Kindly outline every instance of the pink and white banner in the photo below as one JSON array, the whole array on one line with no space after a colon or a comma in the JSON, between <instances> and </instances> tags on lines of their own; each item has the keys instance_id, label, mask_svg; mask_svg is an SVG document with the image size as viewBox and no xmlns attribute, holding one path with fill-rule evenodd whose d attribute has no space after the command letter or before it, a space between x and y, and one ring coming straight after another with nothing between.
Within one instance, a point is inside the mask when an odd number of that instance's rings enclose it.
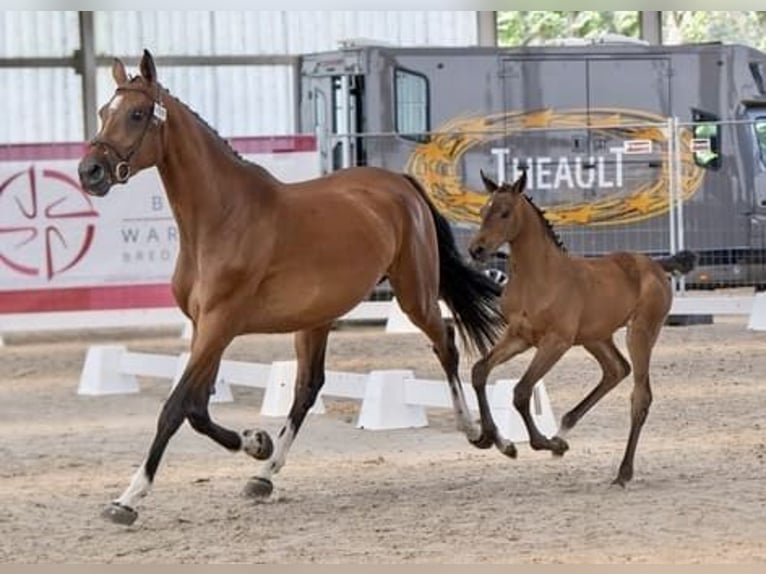
<instances>
[{"instance_id":1,"label":"pink and white banner","mask_svg":"<svg viewBox=\"0 0 766 574\"><path fill-rule=\"evenodd\" d=\"M135 176L128 184L114 187L105 198L94 198L81 191L77 175L77 165L84 150L83 144L66 144L0 145L0 313L165 307L175 306L168 287L178 248L177 230L156 170L152 169ZM231 139L232 146L246 157L258 163L284 181L297 181L319 176L319 162L314 136L275 136Z\"/></svg>"}]
</instances>

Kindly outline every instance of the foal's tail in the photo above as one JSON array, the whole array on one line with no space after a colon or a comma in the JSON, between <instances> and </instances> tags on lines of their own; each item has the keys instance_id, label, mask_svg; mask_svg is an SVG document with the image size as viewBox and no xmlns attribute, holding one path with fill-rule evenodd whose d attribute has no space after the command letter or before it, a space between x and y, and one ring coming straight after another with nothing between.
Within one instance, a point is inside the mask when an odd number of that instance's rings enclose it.
<instances>
[{"instance_id":1,"label":"foal's tail","mask_svg":"<svg viewBox=\"0 0 766 574\"><path fill-rule=\"evenodd\" d=\"M405 174L405 176L419 192L428 205L433 218L437 234L440 269L440 295L452 313L457 327L464 344L472 347L483 355L488 352L504 329L505 320L499 307L499 296L502 289L497 283L479 271L467 265L458 250L448 221L435 207L418 181L412 176Z\"/></svg>"},{"instance_id":2,"label":"foal's tail","mask_svg":"<svg viewBox=\"0 0 766 574\"><path fill-rule=\"evenodd\" d=\"M687 250L683 250L668 257L655 259L656 262L659 263L666 272L681 275L688 273L695 268L698 258L694 252Z\"/></svg>"}]
</instances>

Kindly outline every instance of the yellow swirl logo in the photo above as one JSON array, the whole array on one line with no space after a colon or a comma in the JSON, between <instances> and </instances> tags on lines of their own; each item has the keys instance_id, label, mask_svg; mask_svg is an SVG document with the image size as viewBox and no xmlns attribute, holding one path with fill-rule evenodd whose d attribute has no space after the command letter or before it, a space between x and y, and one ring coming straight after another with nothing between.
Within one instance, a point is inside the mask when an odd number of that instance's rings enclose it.
<instances>
[{"instance_id":1,"label":"yellow swirl logo","mask_svg":"<svg viewBox=\"0 0 766 574\"><path fill-rule=\"evenodd\" d=\"M667 151L668 139L660 125L666 121L664 117L643 111L602 108L587 110L557 110L547 109L472 117L459 117L442 125L428 143L418 145L408 160L406 170L424 185L436 206L447 216L458 222L476 223L480 221L479 211L487 199L487 195L464 186L460 167L463 155L476 146L530 133L530 130L571 130L579 127L590 130L591 137L612 141L640 140L649 143L661 151L656 168L644 171L642 177L623 177L622 152L617 156L617 181L600 181L602 190L592 201L583 199L542 205L549 220L556 225L617 225L649 219L667 212L669 207L670 174ZM700 189L704 176L704 169L696 165L690 148L691 132L685 129L680 132L681 154L681 192L683 201L687 200ZM558 183L589 185L594 181L583 183L584 177L562 158L557 171L555 161L547 173L549 188L554 189Z\"/></svg>"}]
</instances>

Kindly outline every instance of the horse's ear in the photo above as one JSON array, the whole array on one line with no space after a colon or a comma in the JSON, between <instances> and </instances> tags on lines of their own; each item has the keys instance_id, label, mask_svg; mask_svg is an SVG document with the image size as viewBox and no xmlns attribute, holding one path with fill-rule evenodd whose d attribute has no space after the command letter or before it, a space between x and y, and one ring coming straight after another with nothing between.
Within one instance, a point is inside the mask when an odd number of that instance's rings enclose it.
<instances>
[{"instance_id":1,"label":"horse's ear","mask_svg":"<svg viewBox=\"0 0 766 574\"><path fill-rule=\"evenodd\" d=\"M114 58L112 66L112 74L113 78L117 85L121 85L128 81L128 77L123 62L118 58Z\"/></svg>"},{"instance_id":2,"label":"horse's ear","mask_svg":"<svg viewBox=\"0 0 766 574\"><path fill-rule=\"evenodd\" d=\"M480 175L483 183L487 192L491 194L495 192L498 188L497 183L490 178L485 174L483 170L480 170Z\"/></svg>"},{"instance_id":3,"label":"horse's ear","mask_svg":"<svg viewBox=\"0 0 766 574\"><path fill-rule=\"evenodd\" d=\"M146 49L144 49L143 56L140 62L140 66L139 68L142 76L147 82L152 83L156 81L156 69L154 61L152 56L150 52Z\"/></svg>"},{"instance_id":4,"label":"horse's ear","mask_svg":"<svg viewBox=\"0 0 766 574\"><path fill-rule=\"evenodd\" d=\"M517 193L522 193L525 191L527 183L527 170L522 170L521 174L513 185L513 190Z\"/></svg>"}]
</instances>

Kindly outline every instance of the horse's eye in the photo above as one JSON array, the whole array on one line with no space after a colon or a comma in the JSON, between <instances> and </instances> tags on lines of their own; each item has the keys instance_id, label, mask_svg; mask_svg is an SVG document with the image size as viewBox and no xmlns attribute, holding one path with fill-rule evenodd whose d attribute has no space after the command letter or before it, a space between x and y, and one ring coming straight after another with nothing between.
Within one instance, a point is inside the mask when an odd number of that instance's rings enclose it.
<instances>
[{"instance_id":1,"label":"horse's eye","mask_svg":"<svg viewBox=\"0 0 766 574\"><path fill-rule=\"evenodd\" d=\"M135 109L131 111L130 116L131 120L138 122L144 119L144 110L142 109Z\"/></svg>"},{"instance_id":2,"label":"horse's eye","mask_svg":"<svg viewBox=\"0 0 766 574\"><path fill-rule=\"evenodd\" d=\"M510 215L510 210L505 210L501 212L500 217L503 219L507 219Z\"/></svg>"}]
</instances>

